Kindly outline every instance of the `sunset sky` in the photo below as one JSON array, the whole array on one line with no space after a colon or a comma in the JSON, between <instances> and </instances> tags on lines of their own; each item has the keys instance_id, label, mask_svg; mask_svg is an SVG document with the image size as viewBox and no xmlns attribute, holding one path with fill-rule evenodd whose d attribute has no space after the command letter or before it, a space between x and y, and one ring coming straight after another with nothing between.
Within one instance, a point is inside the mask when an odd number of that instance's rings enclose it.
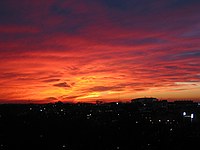
<instances>
[{"instance_id":1,"label":"sunset sky","mask_svg":"<svg viewBox=\"0 0 200 150\"><path fill-rule=\"evenodd\" d=\"M173 100L178 99L184 100L189 99L200 101L200 0L0 0L0 103L20 102L25 103L34 102L38 103L47 102L54 102L60 100L64 102L92 102L97 100L110 101L128 101L134 98L143 97L155 97L161 99Z\"/></svg>"}]
</instances>

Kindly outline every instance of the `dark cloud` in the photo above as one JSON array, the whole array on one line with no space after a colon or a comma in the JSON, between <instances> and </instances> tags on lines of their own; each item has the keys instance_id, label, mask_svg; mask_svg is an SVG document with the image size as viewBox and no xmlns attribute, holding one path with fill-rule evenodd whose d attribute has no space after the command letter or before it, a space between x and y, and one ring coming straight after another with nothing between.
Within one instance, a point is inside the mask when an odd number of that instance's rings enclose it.
<instances>
[{"instance_id":1,"label":"dark cloud","mask_svg":"<svg viewBox=\"0 0 200 150\"><path fill-rule=\"evenodd\" d=\"M48 80L43 80L43 82L53 82L60 81L60 79L46 79Z\"/></svg>"},{"instance_id":2,"label":"dark cloud","mask_svg":"<svg viewBox=\"0 0 200 150\"><path fill-rule=\"evenodd\" d=\"M197 51L187 52L186 52L179 54L178 54L173 57L200 57L200 50Z\"/></svg>"},{"instance_id":3,"label":"dark cloud","mask_svg":"<svg viewBox=\"0 0 200 150\"><path fill-rule=\"evenodd\" d=\"M72 12L71 8L67 7L69 8L64 8L60 5L62 4L58 5L60 4L55 4L50 7L50 11L52 14L53 15L57 15L66 16L72 13Z\"/></svg>"},{"instance_id":4,"label":"dark cloud","mask_svg":"<svg viewBox=\"0 0 200 150\"><path fill-rule=\"evenodd\" d=\"M114 86L109 86L111 87L107 86L96 86L91 88L90 87L89 91L106 91L113 90L117 90L117 91L122 89L122 87Z\"/></svg>"},{"instance_id":5,"label":"dark cloud","mask_svg":"<svg viewBox=\"0 0 200 150\"><path fill-rule=\"evenodd\" d=\"M137 88L133 90L138 91L145 91L147 89L141 88L137 89Z\"/></svg>"},{"instance_id":6,"label":"dark cloud","mask_svg":"<svg viewBox=\"0 0 200 150\"><path fill-rule=\"evenodd\" d=\"M159 58L162 58L162 60L171 61L181 60L194 59L194 60L199 58L200 56L200 51L198 50L193 50L191 51L183 50L179 52L177 49L177 52L175 54L171 54L173 53L167 55L167 54L164 56ZM195 63L197 62L195 61L192 62L196 65L193 66L197 65Z\"/></svg>"},{"instance_id":7,"label":"dark cloud","mask_svg":"<svg viewBox=\"0 0 200 150\"><path fill-rule=\"evenodd\" d=\"M65 100L73 100L82 96L86 96L84 95L76 95L72 96L62 96L62 99Z\"/></svg>"},{"instance_id":8,"label":"dark cloud","mask_svg":"<svg viewBox=\"0 0 200 150\"><path fill-rule=\"evenodd\" d=\"M109 7L109 9L112 9L125 10L128 8L128 4L127 1L121 0L113 0L115 1L111 0L101 0L105 5Z\"/></svg>"},{"instance_id":9,"label":"dark cloud","mask_svg":"<svg viewBox=\"0 0 200 150\"><path fill-rule=\"evenodd\" d=\"M71 87L68 83L64 82L56 84L52 85L54 86L59 87Z\"/></svg>"},{"instance_id":10,"label":"dark cloud","mask_svg":"<svg viewBox=\"0 0 200 150\"><path fill-rule=\"evenodd\" d=\"M52 101L59 100L57 98L53 97L48 97L43 100Z\"/></svg>"},{"instance_id":11,"label":"dark cloud","mask_svg":"<svg viewBox=\"0 0 200 150\"><path fill-rule=\"evenodd\" d=\"M112 45L130 46L142 45L147 45L158 44L167 43L167 40L163 40L157 37L144 37L138 38L140 37L134 38L129 38L131 37L123 38L114 38L113 36L113 39L107 40L107 44L108 43Z\"/></svg>"}]
</instances>

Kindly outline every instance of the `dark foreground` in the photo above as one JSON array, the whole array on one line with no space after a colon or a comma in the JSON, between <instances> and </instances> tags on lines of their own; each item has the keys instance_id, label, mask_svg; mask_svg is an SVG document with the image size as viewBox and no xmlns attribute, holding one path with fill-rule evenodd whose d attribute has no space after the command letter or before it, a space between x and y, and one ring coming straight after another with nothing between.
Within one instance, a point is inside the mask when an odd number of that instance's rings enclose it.
<instances>
[{"instance_id":1,"label":"dark foreground","mask_svg":"<svg viewBox=\"0 0 200 150\"><path fill-rule=\"evenodd\" d=\"M139 104L128 103L128 104L121 103L99 104L66 104L56 103L58 104L36 105L0 105L0 149L20 149L33 149L37 150L42 149L48 150L49 149L60 150L64 149L71 150L150 150L193 149L198 148L200 141L200 124L199 120L200 108L196 105L180 105L172 104L163 106L159 106L152 104L148 106ZM194 118L184 117L183 114L184 111L188 113L194 113Z\"/></svg>"}]
</instances>

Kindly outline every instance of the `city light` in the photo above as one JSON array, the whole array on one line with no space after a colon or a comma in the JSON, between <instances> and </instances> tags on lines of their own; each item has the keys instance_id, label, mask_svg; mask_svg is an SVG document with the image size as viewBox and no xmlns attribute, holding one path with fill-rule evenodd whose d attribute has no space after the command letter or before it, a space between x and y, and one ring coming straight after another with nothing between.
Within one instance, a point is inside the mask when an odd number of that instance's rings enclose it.
<instances>
[{"instance_id":1,"label":"city light","mask_svg":"<svg viewBox=\"0 0 200 150\"><path fill-rule=\"evenodd\" d=\"M191 114L191 119L193 119L194 118L194 114Z\"/></svg>"}]
</instances>

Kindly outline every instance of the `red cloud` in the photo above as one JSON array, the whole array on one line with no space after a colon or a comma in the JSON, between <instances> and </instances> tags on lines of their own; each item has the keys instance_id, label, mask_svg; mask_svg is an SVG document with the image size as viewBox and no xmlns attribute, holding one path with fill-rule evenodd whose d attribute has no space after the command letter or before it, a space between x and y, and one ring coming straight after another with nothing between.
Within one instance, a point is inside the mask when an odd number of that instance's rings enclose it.
<instances>
[{"instance_id":1,"label":"red cloud","mask_svg":"<svg viewBox=\"0 0 200 150\"><path fill-rule=\"evenodd\" d=\"M5 3L13 4L8 6L7 11L17 12L21 18L21 22L14 19L16 18L4 19L4 24L0 25L1 38L0 45L0 68L1 72L0 79L0 95L2 99L21 100L31 99L35 102L38 100L47 100L48 97L61 100L80 101L103 99L108 100L115 99L121 95L121 99L125 100L140 96L151 96L175 98L179 98L187 92L186 98L198 98L197 90L200 82L199 73L199 50L200 46L198 36L196 32L199 28L199 23L197 13L199 10L193 5L184 6L185 10L182 5L179 9L165 8L168 2L147 4L154 8L161 6L165 11L160 8L145 16L138 5L138 11L127 8L124 10L117 5L111 8L110 4L107 6L100 1L77 1L80 3L69 1L65 2L47 1L40 2L38 1L30 2L25 1L19 4L11 0ZM28 9L26 14L23 10L17 11L23 8Z\"/></svg>"}]
</instances>

